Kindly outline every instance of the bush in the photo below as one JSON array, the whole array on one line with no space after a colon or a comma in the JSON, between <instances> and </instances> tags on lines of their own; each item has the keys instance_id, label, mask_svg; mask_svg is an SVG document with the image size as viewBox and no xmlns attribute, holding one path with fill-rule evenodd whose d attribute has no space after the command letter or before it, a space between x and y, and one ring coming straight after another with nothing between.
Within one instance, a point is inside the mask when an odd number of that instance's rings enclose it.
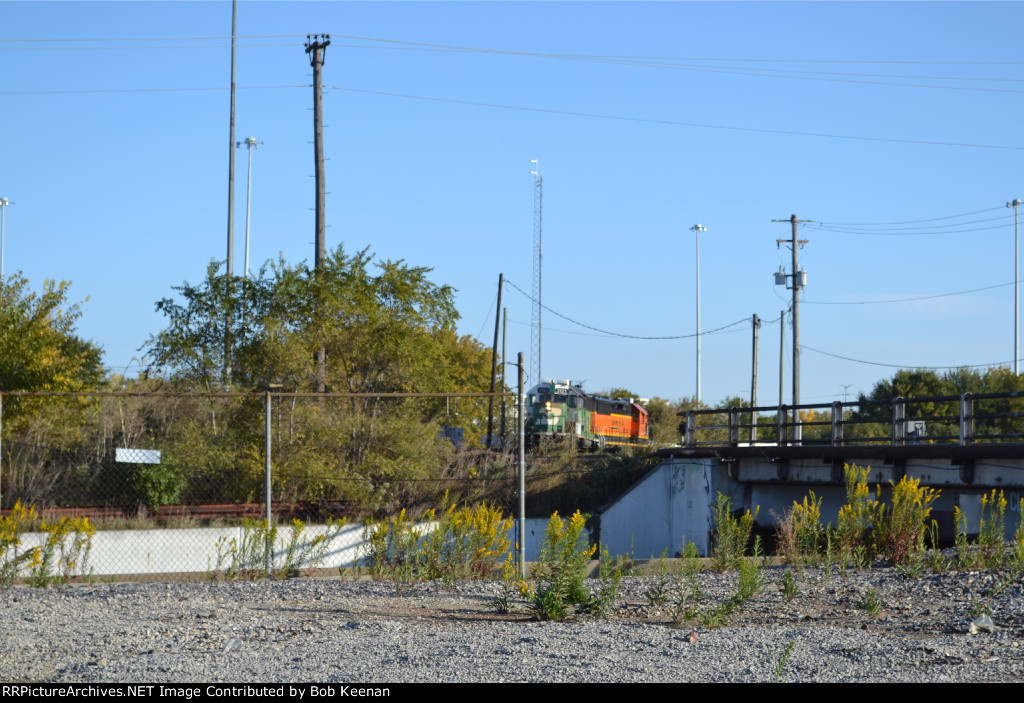
<instances>
[{"instance_id":1,"label":"bush","mask_svg":"<svg viewBox=\"0 0 1024 703\"><path fill-rule=\"evenodd\" d=\"M712 558L713 566L720 572L739 567L741 560L746 552L754 522L759 512L759 505L752 514L749 509L738 518L731 513L731 499L719 492L715 503L712 507L715 524L715 545Z\"/></svg>"}]
</instances>

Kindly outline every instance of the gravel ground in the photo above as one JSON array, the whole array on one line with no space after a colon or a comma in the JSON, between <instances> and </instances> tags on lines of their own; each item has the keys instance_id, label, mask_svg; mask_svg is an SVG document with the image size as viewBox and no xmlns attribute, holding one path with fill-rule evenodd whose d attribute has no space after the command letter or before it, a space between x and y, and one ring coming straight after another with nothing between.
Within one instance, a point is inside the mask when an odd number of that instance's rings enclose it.
<instances>
[{"instance_id":1,"label":"gravel ground","mask_svg":"<svg viewBox=\"0 0 1024 703\"><path fill-rule=\"evenodd\" d=\"M905 682L1024 681L1024 582L1020 578L990 599L998 577L988 573L956 572L909 580L886 568L826 577L820 569L807 569L797 575L798 594L790 602L780 590L784 567L769 567L766 586L723 626L710 630L690 623L674 629L668 605L651 605L645 595L657 581L653 576L624 578L617 603L608 619L557 623L532 621L521 605L509 615L498 615L490 607L499 585L492 582L465 582L449 593L428 582L397 594L394 584L315 579L278 582L152 583L86 585L46 591L17 586L0 593L4 622L0 644L0 679L4 682L210 682L293 682L350 683L500 681L592 682L774 682L784 651L794 643L780 674L783 681L882 681ZM737 575L701 573L705 607L724 600L735 588ZM973 605L986 602L996 626L995 632L968 633ZM874 616L859 605L873 587L881 605Z\"/></svg>"}]
</instances>

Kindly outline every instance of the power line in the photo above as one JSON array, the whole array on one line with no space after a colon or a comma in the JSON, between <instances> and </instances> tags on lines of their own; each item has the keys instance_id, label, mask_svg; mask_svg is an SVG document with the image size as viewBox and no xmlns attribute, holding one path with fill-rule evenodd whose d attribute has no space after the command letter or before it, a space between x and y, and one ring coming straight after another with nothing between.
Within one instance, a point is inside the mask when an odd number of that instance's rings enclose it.
<instances>
[{"instance_id":1,"label":"power line","mask_svg":"<svg viewBox=\"0 0 1024 703\"><path fill-rule=\"evenodd\" d=\"M922 232L923 231L907 232L879 231L853 230L826 226L817 228L818 231L842 234L847 234L869 236L932 236L973 232L977 232L1001 229L1008 227L1009 223L1003 223L1003 224L981 227L957 229L947 229Z\"/></svg>"},{"instance_id":2,"label":"power line","mask_svg":"<svg viewBox=\"0 0 1024 703\"><path fill-rule=\"evenodd\" d=\"M664 125L756 133L788 135L875 142L913 144L931 146L1016 150L1024 150L1024 146L1016 146L936 141L862 136L760 128L729 126L646 118L632 117L511 105L407 94L337 86L330 86L331 89L365 94L456 104L557 115Z\"/></svg>"},{"instance_id":3,"label":"power line","mask_svg":"<svg viewBox=\"0 0 1024 703\"><path fill-rule=\"evenodd\" d=\"M998 288L1009 286L1014 284L1014 282L999 284L973 289L942 294L903 298L872 301L802 301L806 304L839 305L859 305L882 304L906 302L956 296Z\"/></svg>"},{"instance_id":4,"label":"power line","mask_svg":"<svg viewBox=\"0 0 1024 703\"><path fill-rule=\"evenodd\" d=\"M904 369L941 370L949 369L970 368L988 368L1009 366L1012 362L1008 361L995 362L982 364L965 364L945 366L931 366L896 364L870 361L852 358L823 351L801 344L801 348L827 356L857 363L884 367Z\"/></svg>"},{"instance_id":5,"label":"power line","mask_svg":"<svg viewBox=\"0 0 1024 703\"><path fill-rule=\"evenodd\" d=\"M642 336L613 332L588 325L568 317L544 304L540 304L544 309L569 322L593 331L599 332L608 336L644 340L669 340L693 338L696 334L665 336ZM701 334L708 334L720 331L749 321L748 316L738 321ZM538 303L533 298L506 277L505 282L533 302Z\"/></svg>"},{"instance_id":6,"label":"power line","mask_svg":"<svg viewBox=\"0 0 1024 703\"><path fill-rule=\"evenodd\" d=\"M0 91L0 95L63 95L120 93L120 94L141 93L201 92L206 91L230 91L230 86L218 86L216 87L152 88L108 89L55 90L9 91ZM251 90L297 88L308 89L311 84L290 84L286 85L246 86L236 86L236 90Z\"/></svg>"},{"instance_id":7,"label":"power line","mask_svg":"<svg viewBox=\"0 0 1024 703\"><path fill-rule=\"evenodd\" d=\"M925 222L932 222L942 220L959 218L1004 209L1003 207L993 207L990 208L952 215L933 218L903 221L877 222L831 222L827 224L842 226L868 226L891 225L914 224Z\"/></svg>"}]
</instances>

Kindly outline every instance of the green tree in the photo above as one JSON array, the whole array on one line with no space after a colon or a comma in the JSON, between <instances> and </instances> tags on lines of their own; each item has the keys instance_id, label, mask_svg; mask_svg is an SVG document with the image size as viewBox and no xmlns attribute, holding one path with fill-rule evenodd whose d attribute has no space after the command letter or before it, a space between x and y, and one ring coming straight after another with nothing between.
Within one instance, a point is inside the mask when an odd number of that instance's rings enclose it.
<instances>
[{"instance_id":1,"label":"green tree","mask_svg":"<svg viewBox=\"0 0 1024 703\"><path fill-rule=\"evenodd\" d=\"M102 379L101 349L82 339L76 335L76 324L81 315L81 303L68 303L69 282L45 280L42 292L38 294L30 290L28 281L19 273L0 282L0 391L56 391L79 390L96 386Z\"/></svg>"},{"instance_id":2,"label":"green tree","mask_svg":"<svg viewBox=\"0 0 1024 703\"><path fill-rule=\"evenodd\" d=\"M156 305L168 318L167 328L150 339L147 348L152 370L163 369L175 385L262 391L269 384L280 384L285 391L302 393L317 389L320 371L313 355L325 349L323 381L329 391L366 394L341 398L286 398L275 408L274 472L286 478L280 489L292 498L345 498L362 505L377 506L394 498L408 480L424 477L444 463L445 445L438 439L438 427L444 416L444 399L385 398L373 394L385 393L488 390L490 355L477 341L455 334L454 289L429 281L429 269L391 261L373 261L367 249L349 256L340 247L329 254L320 270L278 261L254 279L228 285L214 263L201 284L176 287L182 302L167 298ZM192 448L211 444L226 450L207 454L227 460L207 470L239 476L226 485L254 485L261 470L260 417L263 403L245 398L220 411L221 420L194 426L180 448L196 461L212 461ZM459 418L479 434L487 403L462 401ZM223 378L227 312L232 312L231 378Z\"/></svg>"},{"instance_id":3,"label":"green tree","mask_svg":"<svg viewBox=\"0 0 1024 703\"><path fill-rule=\"evenodd\" d=\"M76 324L81 315L81 303L68 302L69 282L45 281L41 292L32 291L26 278L17 273L0 283L0 391L70 391L96 388L102 381L101 349L77 335ZM17 497L26 502L41 502L66 493L67 482L74 471L75 461L54 462L55 456L75 456L81 449L83 429L93 406L77 398L8 396L3 403L3 483L3 503L10 506Z\"/></svg>"}]
</instances>

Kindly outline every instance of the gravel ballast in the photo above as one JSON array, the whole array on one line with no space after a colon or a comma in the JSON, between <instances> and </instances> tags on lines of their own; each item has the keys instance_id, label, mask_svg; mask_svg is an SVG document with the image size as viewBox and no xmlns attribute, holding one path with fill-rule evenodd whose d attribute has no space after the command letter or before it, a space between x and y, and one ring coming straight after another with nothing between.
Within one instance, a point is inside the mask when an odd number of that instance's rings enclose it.
<instances>
[{"instance_id":1,"label":"gravel ballast","mask_svg":"<svg viewBox=\"0 0 1024 703\"><path fill-rule=\"evenodd\" d=\"M780 674L781 681L947 682L1024 680L1024 582L1019 578L992 597L999 576L990 573L954 572L908 579L887 568L825 576L821 569L796 570L798 593L790 602L780 589L784 567L769 567L765 588L722 626L710 630L691 622L672 627L669 603L651 604L646 596L657 580L653 576L625 578L613 611L606 619L581 618L573 622L536 622L520 603L514 612L500 616L490 607L499 585L493 582L463 582L448 593L434 583L422 583L398 593L393 583L317 579L288 581L94 584L44 590L17 586L0 593L4 623L0 640L0 678L5 682L209 682L311 682L332 683L549 681L554 682L773 682L788 644L794 642ZM705 609L722 601L735 591L737 574L701 573ZM995 631L968 632L982 604L991 612ZM863 606L868 588L877 593L880 607L873 616Z\"/></svg>"}]
</instances>

